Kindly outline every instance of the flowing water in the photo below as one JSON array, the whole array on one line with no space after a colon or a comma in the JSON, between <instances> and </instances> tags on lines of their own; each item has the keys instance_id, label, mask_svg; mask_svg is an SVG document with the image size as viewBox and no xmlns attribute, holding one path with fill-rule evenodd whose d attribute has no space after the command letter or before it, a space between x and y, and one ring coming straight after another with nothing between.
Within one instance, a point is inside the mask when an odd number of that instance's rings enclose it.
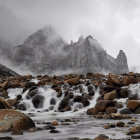
<instances>
[{"instance_id":1,"label":"flowing water","mask_svg":"<svg viewBox=\"0 0 140 140\"><path fill-rule=\"evenodd\" d=\"M47 122L57 121L60 125L56 126L56 130L60 131L58 132L60 133L50 133L50 130L46 130L38 131L32 133L26 132L24 132L24 134L20 136L12 136L15 140L29 140L27 139L34 140L41 140L54 139L58 139L63 140L61 139L76 138L89 138L94 139L97 135L101 134L105 134L111 138L115 138L120 139L130 137L126 135L126 133L131 126L132 128L132 124L130 127L116 128L107 129L107 130L103 128L103 125L109 123L115 123L119 121L117 120L104 120L96 119L93 117L86 115L86 113L87 109L95 106L97 98L99 97L99 90L101 89L93 87L95 94L92 100L90 100L90 105L87 107L83 107L81 103L71 103L71 111L63 112L57 112L59 104L64 97L64 93L60 98L57 97L57 93L49 85L45 85L47 86L37 88L40 96L41 95L44 97L43 106L37 109L34 106L31 100L33 99L27 99L26 97L29 91L28 90L23 93L22 92L23 89L19 88L11 89L8 90L9 96L11 98L15 98L18 94L22 94L23 99L20 103L25 105L27 110L22 112L28 115L33 119L36 124L37 127L41 127L45 126ZM127 88L132 91L132 94L138 93L139 95L140 91L140 83L135 85L131 85ZM50 101L53 97L54 98L56 102L56 103L51 110L50 108ZM125 108L126 104L127 98L124 99L119 99L116 101L121 102L122 102ZM73 91L74 92L74 96L78 95L82 95L81 94L78 88L77 90ZM10 136L12 135L9 133L0 133L0 136ZM67 125L61 125L64 121L64 120L70 120ZM87 87L83 85L81 85L83 89L84 92L87 93ZM130 120L128 119L126 120L120 120L127 124ZM37 83L37 79L32 80ZM138 119L140 119L139 115L137 115ZM75 112L74 111L75 109L79 110ZM139 124L139 121L135 123ZM122 87L125 88L127 87Z\"/></svg>"}]
</instances>

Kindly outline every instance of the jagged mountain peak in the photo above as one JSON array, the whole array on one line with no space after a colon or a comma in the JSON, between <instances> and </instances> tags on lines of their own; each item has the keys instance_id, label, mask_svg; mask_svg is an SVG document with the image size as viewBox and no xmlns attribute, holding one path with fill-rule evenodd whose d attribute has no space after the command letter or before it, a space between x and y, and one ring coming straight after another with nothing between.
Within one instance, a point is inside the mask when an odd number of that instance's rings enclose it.
<instances>
[{"instance_id":1,"label":"jagged mountain peak","mask_svg":"<svg viewBox=\"0 0 140 140\"><path fill-rule=\"evenodd\" d=\"M47 26L38 30L27 38L24 43L23 45L30 48L43 48L43 49L47 48L49 49L60 48L65 47L63 46L67 44L62 38L55 30L52 26Z\"/></svg>"},{"instance_id":2,"label":"jagged mountain peak","mask_svg":"<svg viewBox=\"0 0 140 140\"><path fill-rule=\"evenodd\" d=\"M88 42L90 42L88 43L99 51L104 51L103 47L101 46L97 40L90 35L88 36L87 36L85 40Z\"/></svg>"},{"instance_id":3,"label":"jagged mountain peak","mask_svg":"<svg viewBox=\"0 0 140 140\"><path fill-rule=\"evenodd\" d=\"M84 37L81 35L78 40L78 42L80 42L84 41Z\"/></svg>"},{"instance_id":4,"label":"jagged mountain peak","mask_svg":"<svg viewBox=\"0 0 140 140\"><path fill-rule=\"evenodd\" d=\"M46 26L33 34L27 39L21 47L18 47L16 51L15 52L13 61L14 60L15 61L17 65L23 64L27 67L33 72L38 74L42 74L43 73L48 74L59 71L63 71L63 73L66 73L66 71L77 73L97 72L108 71L108 72L123 73L128 72L127 58L126 57L123 51L121 51L116 59L107 54L103 48L97 40L90 35L85 38L82 36L80 36L78 41L76 42L71 41L71 43L69 44L65 43L62 37L57 33L56 32L52 26Z\"/></svg>"}]
</instances>

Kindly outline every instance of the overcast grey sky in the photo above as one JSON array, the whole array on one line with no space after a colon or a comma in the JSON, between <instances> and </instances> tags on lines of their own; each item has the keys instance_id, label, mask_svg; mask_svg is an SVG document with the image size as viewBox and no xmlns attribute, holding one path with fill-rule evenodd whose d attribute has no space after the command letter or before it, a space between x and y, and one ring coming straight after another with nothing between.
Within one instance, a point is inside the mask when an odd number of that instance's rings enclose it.
<instances>
[{"instance_id":1,"label":"overcast grey sky","mask_svg":"<svg viewBox=\"0 0 140 140\"><path fill-rule=\"evenodd\" d=\"M22 43L28 36L37 30L47 25L53 25L57 31L66 41L70 42L71 39L76 41L80 35L86 36L91 35L98 40L98 41L108 53L115 57L116 57L120 49L124 50L128 58L128 62L130 67L135 66L140 66L140 13L140 0L0 0L0 38L10 41L18 43Z\"/></svg>"}]
</instances>

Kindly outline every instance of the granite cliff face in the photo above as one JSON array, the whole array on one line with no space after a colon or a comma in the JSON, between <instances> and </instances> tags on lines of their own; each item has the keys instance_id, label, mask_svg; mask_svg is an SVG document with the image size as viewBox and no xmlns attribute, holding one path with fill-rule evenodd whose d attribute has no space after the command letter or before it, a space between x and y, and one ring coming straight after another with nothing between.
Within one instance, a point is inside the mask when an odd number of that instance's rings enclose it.
<instances>
[{"instance_id":1,"label":"granite cliff face","mask_svg":"<svg viewBox=\"0 0 140 140\"><path fill-rule=\"evenodd\" d=\"M98 42L97 40L96 40L91 36L86 37L85 39L81 36L77 42L75 42L71 41L71 44L66 43L54 30L52 27L49 26L47 27L39 30L35 33L30 36L22 45L16 46L13 54L12 61L16 65L24 65L30 70L34 73L39 74L52 74L60 72L61 74L68 73L77 73L98 72L107 72L120 73L124 73L128 72L127 58L126 57L125 53L121 50L118 55L117 58L114 58L108 54L106 52Z\"/></svg>"}]
</instances>

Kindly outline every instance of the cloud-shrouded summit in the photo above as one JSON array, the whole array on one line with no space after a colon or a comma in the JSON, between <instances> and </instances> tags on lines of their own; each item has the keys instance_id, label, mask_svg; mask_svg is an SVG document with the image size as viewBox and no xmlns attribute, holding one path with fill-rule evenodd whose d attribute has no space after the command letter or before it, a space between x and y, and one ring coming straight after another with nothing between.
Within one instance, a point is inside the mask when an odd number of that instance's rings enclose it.
<instances>
[{"instance_id":1,"label":"cloud-shrouded summit","mask_svg":"<svg viewBox=\"0 0 140 140\"><path fill-rule=\"evenodd\" d=\"M90 35L85 38L82 36L80 36L78 41L76 42L71 41L71 43L70 44L64 41L62 37L50 26L47 26L47 27L40 29L31 35L26 39L22 45L17 45L19 46L14 47L14 50L10 58L10 62L17 67L21 65L25 67L33 73L38 74L56 74L75 73L79 73L84 74L88 72L106 72L121 73L125 73L129 71L128 69L127 60L125 53L121 50L118 55L117 58L114 58L106 53L106 52L96 39L95 39Z\"/></svg>"},{"instance_id":2,"label":"cloud-shrouded summit","mask_svg":"<svg viewBox=\"0 0 140 140\"><path fill-rule=\"evenodd\" d=\"M140 23L140 0L116 0L118 1L110 0L103 1L101 0L55 0L9 0L0 0L0 42L7 42L11 45L15 46L23 43L27 37L39 29L47 25L53 25L58 33L63 37L64 41L70 42L71 39L75 41L82 35L86 38L90 34L99 41L104 48L110 54L114 57L117 57L119 50L124 50L128 58L128 64L130 68L134 66L136 67L140 67L138 60L140 59L139 53L140 51L140 37L139 39L140 31L139 27Z\"/></svg>"}]
</instances>

